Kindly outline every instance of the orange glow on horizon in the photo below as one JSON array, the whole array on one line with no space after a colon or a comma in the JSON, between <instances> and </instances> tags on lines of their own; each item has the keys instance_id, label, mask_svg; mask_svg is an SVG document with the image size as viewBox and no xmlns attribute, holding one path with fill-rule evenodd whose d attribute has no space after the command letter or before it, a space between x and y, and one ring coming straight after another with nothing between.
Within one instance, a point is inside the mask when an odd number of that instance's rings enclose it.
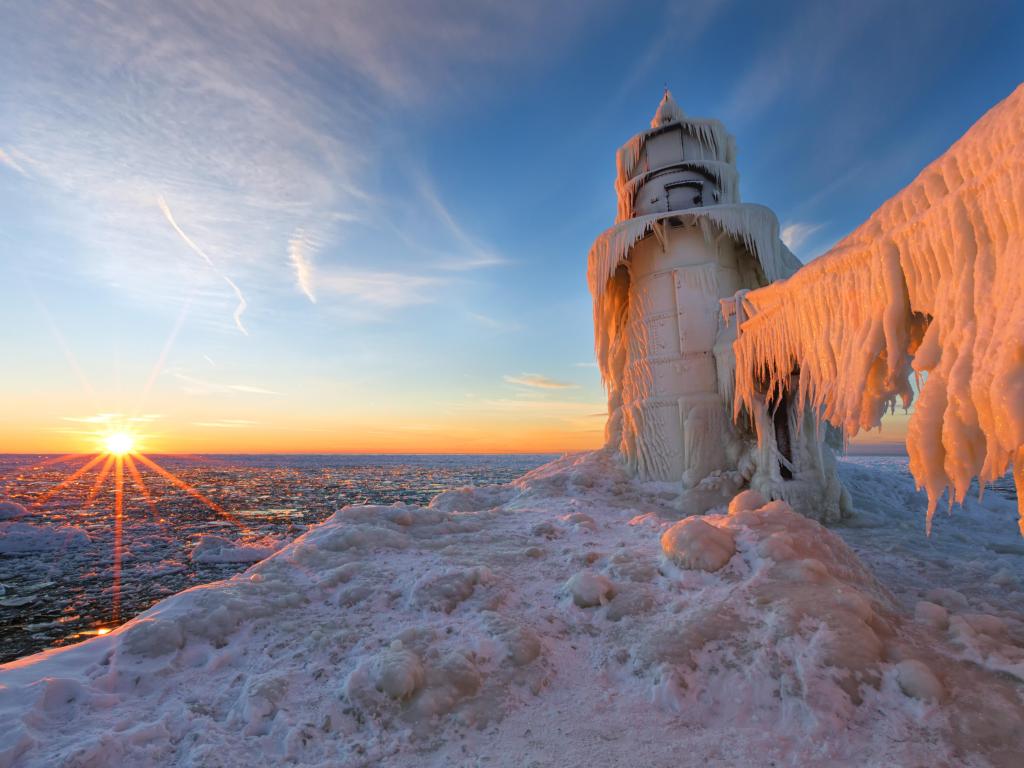
<instances>
[{"instance_id":1,"label":"orange glow on horizon","mask_svg":"<svg viewBox=\"0 0 1024 768\"><path fill-rule=\"evenodd\" d=\"M159 431L151 427L146 434L144 452L148 455L261 454L443 454L560 453L596 449L604 444L604 413L565 424L501 414L501 418L456 418L413 427L408 420L394 417L387 423L350 422L339 419L304 419L295 423L256 425L243 429L203 429L185 423L180 429L167 424ZM24 430L13 429L0 436L0 453L66 454L70 459L94 454L97 449L87 450L97 438L81 433L56 434L27 426ZM126 456L140 453L137 436L136 443Z\"/></svg>"},{"instance_id":2,"label":"orange glow on horizon","mask_svg":"<svg viewBox=\"0 0 1024 768\"><path fill-rule=\"evenodd\" d=\"M169 418L159 431L151 425L145 436L145 454L150 456L171 455L200 459L206 454L456 454L561 453L598 449L604 444L605 414L597 412L563 422L489 414L477 420L461 415L448 421L440 420L414 426L411 419L400 424L355 422L326 418L320 421L296 418L292 423L270 423L235 429L204 429L188 424L173 429ZM29 428L6 431L0 438L0 453L31 453L56 456L44 460L49 464L89 457L98 463L106 457L82 448L96 444L97 437L84 433L59 435ZM882 429L862 432L850 440L851 445L902 445L906 439L908 416L901 413L885 416ZM134 444L127 456L140 454L140 435L131 434ZM78 479L76 475L63 481L68 484Z\"/></svg>"}]
</instances>

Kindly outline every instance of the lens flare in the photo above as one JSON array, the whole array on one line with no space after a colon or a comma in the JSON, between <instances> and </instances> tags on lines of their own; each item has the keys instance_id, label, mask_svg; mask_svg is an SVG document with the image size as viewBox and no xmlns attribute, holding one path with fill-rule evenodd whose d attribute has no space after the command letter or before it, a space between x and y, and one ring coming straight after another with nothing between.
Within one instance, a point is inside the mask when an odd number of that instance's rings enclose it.
<instances>
[{"instance_id":1,"label":"lens flare","mask_svg":"<svg viewBox=\"0 0 1024 768\"><path fill-rule=\"evenodd\" d=\"M116 432L105 437L104 442L104 446L107 453L116 456L124 456L132 452L134 445L134 440L132 436L123 432Z\"/></svg>"}]
</instances>

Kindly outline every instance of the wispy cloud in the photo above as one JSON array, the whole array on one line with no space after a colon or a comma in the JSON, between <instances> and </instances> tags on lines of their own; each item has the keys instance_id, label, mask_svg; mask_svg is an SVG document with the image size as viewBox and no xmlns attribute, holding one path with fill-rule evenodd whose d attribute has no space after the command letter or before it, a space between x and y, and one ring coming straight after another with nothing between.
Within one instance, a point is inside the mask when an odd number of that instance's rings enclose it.
<instances>
[{"instance_id":1,"label":"wispy cloud","mask_svg":"<svg viewBox=\"0 0 1024 768\"><path fill-rule=\"evenodd\" d=\"M633 95L651 70L658 66L668 50L694 46L708 28L732 0L689 0L685 3L667 3L660 11L660 16L650 18L649 28L655 30L654 35L635 51L631 66L625 70L618 86L605 104L603 112L617 106L625 99ZM681 82L667 82L667 86L676 88L678 94L683 94ZM595 112L590 119L597 119L605 116ZM681 106L686 109L685 103Z\"/></svg>"},{"instance_id":2,"label":"wispy cloud","mask_svg":"<svg viewBox=\"0 0 1024 768\"><path fill-rule=\"evenodd\" d=\"M510 384L540 389L556 390L573 389L578 388L579 385L559 381L540 374L532 373L522 373L517 376L507 375L503 377L505 382Z\"/></svg>"},{"instance_id":3,"label":"wispy cloud","mask_svg":"<svg viewBox=\"0 0 1024 768\"><path fill-rule=\"evenodd\" d=\"M294 270L297 284L300 289L312 303L316 303L316 298L314 293L312 255L319 244L316 238L312 237L309 233L302 229L297 229L288 244L288 255Z\"/></svg>"},{"instance_id":4,"label":"wispy cloud","mask_svg":"<svg viewBox=\"0 0 1024 768\"><path fill-rule=\"evenodd\" d=\"M28 172L16 161L12 155L7 152L2 148L0 148L0 165L5 166L18 173L24 176L28 176Z\"/></svg>"},{"instance_id":5,"label":"wispy cloud","mask_svg":"<svg viewBox=\"0 0 1024 768\"><path fill-rule=\"evenodd\" d=\"M789 223L782 227L780 234L781 239L786 246L794 251L798 250L812 235L822 229L823 225L802 222Z\"/></svg>"},{"instance_id":6,"label":"wispy cloud","mask_svg":"<svg viewBox=\"0 0 1024 768\"><path fill-rule=\"evenodd\" d=\"M162 196L157 198L157 203L165 217L172 227L187 245L205 261L209 267L229 285L238 299L238 304L233 314L233 318L236 325L243 334L248 335L248 332L242 323L241 318L247 306L246 299L234 281L215 266L211 258L192 240L188 237L175 220L169 207Z\"/></svg>"},{"instance_id":7,"label":"wispy cloud","mask_svg":"<svg viewBox=\"0 0 1024 768\"><path fill-rule=\"evenodd\" d=\"M568 401L544 400L487 399L480 401L483 405L497 410L530 411L534 412L549 411L582 415L589 417L606 416L606 414L595 412L602 407L602 403L584 403Z\"/></svg>"},{"instance_id":8,"label":"wispy cloud","mask_svg":"<svg viewBox=\"0 0 1024 768\"><path fill-rule=\"evenodd\" d=\"M126 416L120 413L111 413L101 413L88 416L64 416L61 420L79 423L96 424L109 424L113 422L144 423L149 423L162 418L162 414L144 414L133 416Z\"/></svg>"},{"instance_id":9,"label":"wispy cloud","mask_svg":"<svg viewBox=\"0 0 1024 768\"><path fill-rule=\"evenodd\" d=\"M172 374L182 387L184 394L195 395L229 394L234 393L265 395L278 395L278 392L258 386L240 383L227 383L213 382L201 379L176 371Z\"/></svg>"},{"instance_id":10,"label":"wispy cloud","mask_svg":"<svg viewBox=\"0 0 1024 768\"><path fill-rule=\"evenodd\" d=\"M288 4L263 0L228 0L218 3L115 0L88 6L69 0L19 4L5 9L0 38L6 68L0 87L0 164L17 172L26 171L68 216L64 220L79 246L50 257L117 286L145 303L179 303L183 295L196 295L196 310L217 317L225 298L208 276L184 269L173 256L181 238L216 265L221 279L231 278L236 324L241 330L242 284L249 304L272 301L296 280L305 296L324 302L329 294L318 283L327 269L308 240L296 248L294 238L332 221L339 229L380 208L371 172L399 114L431 109L522 59L523 51L558 51L554 43L579 28L588 11L552 7L542 1L470 4L453 14L446 0L422 0L382 8L375 0L343 0ZM474 240L440 204L435 215L460 248L435 268L464 270L497 264L501 257ZM380 306L404 307L417 290L388 295ZM411 257L388 264L385 272L416 265ZM174 227L166 236L157 231L161 213ZM45 40L61 40L61 45L38 50ZM171 205L152 206L158 195Z\"/></svg>"},{"instance_id":11,"label":"wispy cloud","mask_svg":"<svg viewBox=\"0 0 1024 768\"><path fill-rule=\"evenodd\" d=\"M441 259L436 266L442 269L456 271L471 270L501 265L507 263L505 259L470 236L456 220L441 200L427 177L420 173L419 178L420 194L459 246L461 252Z\"/></svg>"},{"instance_id":12,"label":"wispy cloud","mask_svg":"<svg viewBox=\"0 0 1024 768\"><path fill-rule=\"evenodd\" d=\"M319 276L318 282L321 292L348 297L367 304L388 308L394 308L429 303L435 300L433 290L444 284L443 280L433 277L393 272L380 272L350 268L336 268Z\"/></svg>"},{"instance_id":13,"label":"wispy cloud","mask_svg":"<svg viewBox=\"0 0 1024 768\"><path fill-rule=\"evenodd\" d=\"M794 92L812 93L829 84L834 66L872 20L881 21L886 5L878 0L864 0L857 3L831 4L821 3L799 8L792 13L789 25L780 37L767 38L761 51L752 56L744 74L740 77L721 110L723 118L732 123L741 123L752 119Z\"/></svg>"},{"instance_id":14,"label":"wispy cloud","mask_svg":"<svg viewBox=\"0 0 1024 768\"><path fill-rule=\"evenodd\" d=\"M222 419L211 421L201 421L193 422L194 426L219 429L240 429L250 427L258 424L258 422L245 419Z\"/></svg>"},{"instance_id":15,"label":"wispy cloud","mask_svg":"<svg viewBox=\"0 0 1024 768\"><path fill-rule=\"evenodd\" d=\"M97 424L105 424L109 423L113 420L121 416L117 413L102 413L94 415L79 417L67 416L62 418L62 420L80 423Z\"/></svg>"},{"instance_id":16,"label":"wispy cloud","mask_svg":"<svg viewBox=\"0 0 1024 768\"><path fill-rule=\"evenodd\" d=\"M476 323L482 326L496 330L505 331L511 331L523 328L519 323L501 320L482 313L472 311L468 311L467 316Z\"/></svg>"}]
</instances>

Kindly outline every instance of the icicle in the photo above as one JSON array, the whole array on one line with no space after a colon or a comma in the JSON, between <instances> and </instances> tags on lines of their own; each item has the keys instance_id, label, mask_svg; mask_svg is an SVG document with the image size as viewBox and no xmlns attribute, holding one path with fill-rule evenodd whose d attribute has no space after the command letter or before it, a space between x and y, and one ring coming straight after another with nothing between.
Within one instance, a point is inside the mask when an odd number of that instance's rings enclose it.
<instances>
[{"instance_id":1,"label":"icicle","mask_svg":"<svg viewBox=\"0 0 1024 768\"><path fill-rule=\"evenodd\" d=\"M686 118L668 125L676 125L682 130L697 140L703 149L710 153L711 157L693 158L693 162L721 162L735 167L736 155L735 140L720 121L714 119ZM637 175L639 160L648 139L665 131L664 125L631 137L616 153L616 167L617 183L623 185Z\"/></svg>"},{"instance_id":2,"label":"icicle","mask_svg":"<svg viewBox=\"0 0 1024 768\"><path fill-rule=\"evenodd\" d=\"M653 225L663 220L675 218L705 226L710 222L743 244L756 257L768 281L779 280L793 274L801 265L778 238L778 219L771 210L763 206L752 204L737 204L700 207L653 214L624 221L601 234L592 245L588 261L588 280L593 297L599 297L618 266L623 262L631 248L651 231Z\"/></svg>"},{"instance_id":3,"label":"icicle","mask_svg":"<svg viewBox=\"0 0 1024 768\"><path fill-rule=\"evenodd\" d=\"M683 165L697 171L712 179L719 188L722 203L729 204L737 203L739 198L738 188L739 184L739 174L733 165L717 161L687 160ZM617 223L634 217L636 198L639 189L650 179L652 174L646 172L624 180L621 175L617 178L615 186L618 202Z\"/></svg>"},{"instance_id":4,"label":"icicle","mask_svg":"<svg viewBox=\"0 0 1024 768\"><path fill-rule=\"evenodd\" d=\"M990 111L951 148L837 246L786 281L747 293L746 301L753 311L736 342L736 412L754 409L766 382L771 396L786 390L794 367L799 367L798 400L850 435L874 427L898 395L907 405L913 396L908 380L911 373L927 371L906 438L912 473L929 494L928 524L940 496L948 488L951 500L962 501L973 478L989 483L1014 468L1024 533L1024 469L1024 221L1024 85L1010 96Z\"/></svg>"}]
</instances>

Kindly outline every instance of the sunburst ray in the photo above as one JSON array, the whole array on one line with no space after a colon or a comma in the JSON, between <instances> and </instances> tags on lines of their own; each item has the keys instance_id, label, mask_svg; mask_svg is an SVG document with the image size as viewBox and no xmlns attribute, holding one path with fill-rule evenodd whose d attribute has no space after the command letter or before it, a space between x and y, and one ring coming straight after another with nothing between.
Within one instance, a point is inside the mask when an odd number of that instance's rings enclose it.
<instances>
[{"instance_id":1,"label":"sunburst ray","mask_svg":"<svg viewBox=\"0 0 1024 768\"><path fill-rule=\"evenodd\" d=\"M144 480L133 459L131 453L124 457L126 465L135 485L141 492L151 511L153 520L155 521L159 520L159 512L156 506L156 503L144 481Z\"/></svg>"},{"instance_id":2,"label":"sunburst ray","mask_svg":"<svg viewBox=\"0 0 1024 768\"><path fill-rule=\"evenodd\" d=\"M164 468L148 457L142 454L133 454L134 458L175 486L197 499L209 508L234 524L244 532L248 532L248 527L220 505L210 499L197 489Z\"/></svg>"},{"instance_id":3,"label":"sunburst ray","mask_svg":"<svg viewBox=\"0 0 1024 768\"><path fill-rule=\"evenodd\" d=\"M91 460L74 472L67 478L53 488L43 493L34 501L34 505L38 506L57 493L70 485L76 481L83 475L90 471L94 466L104 459L103 454L97 454Z\"/></svg>"},{"instance_id":4,"label":"sunburst ray","mask_svg":"<svg viewBox=\"0 0 1024 768\"><path fill-rule=\"evenodd\" d=\"M123 506L124 466L124 460L122 456L115 456L115 530L113 576L113 620L115 624L120 623L121 575L122 541Z\"/></svg>"},{"instance_id":5,"label":"sunburst ray","mask_svg":"<svg viewBox=\"0 0 1024 768\"><path fill-rule=\"evenodd\" d=\"M94 483L87 496L84 506L88 508L92 506L104 482L109 475L113 467L115 459L112 455L107 455L106 461L98 474Z\"/></svg>"}]
</instances>

